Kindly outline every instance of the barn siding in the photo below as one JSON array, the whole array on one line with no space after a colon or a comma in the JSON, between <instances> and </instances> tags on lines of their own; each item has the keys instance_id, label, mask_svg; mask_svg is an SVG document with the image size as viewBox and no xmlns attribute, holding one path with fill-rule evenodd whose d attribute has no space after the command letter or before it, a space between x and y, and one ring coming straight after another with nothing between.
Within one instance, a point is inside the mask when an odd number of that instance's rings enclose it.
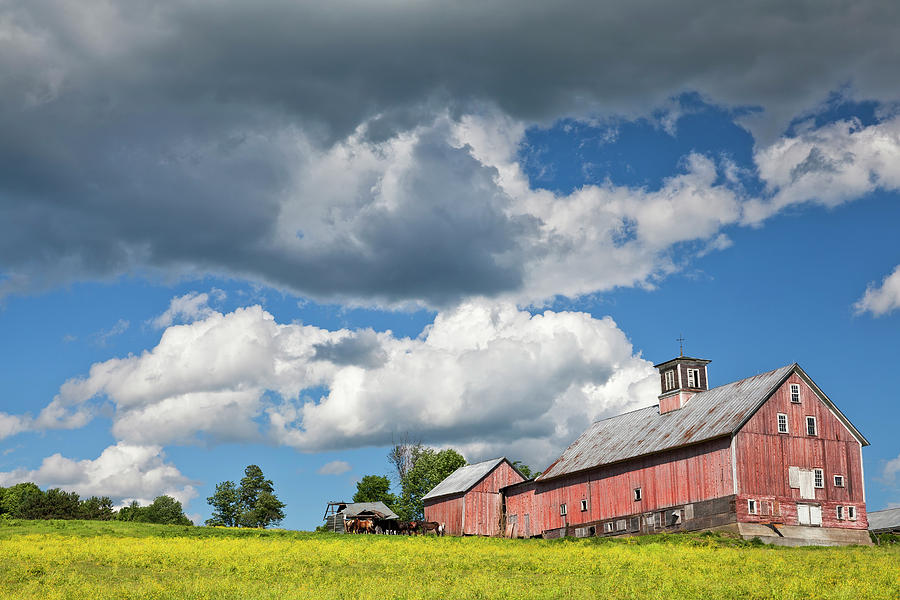
<instances>
[{"instance_id":1,"label":"barn siding","mask_svg":"<svg viewBox=\"0 0 900 600\"><path fill-rule=\"evenodd\" d=\"M517 515L516 521L521 523L522 515L529 514L533 535L548 530L639 513L650 512L672 506L727 496L733 493L730 438L722 438L708 442L602 467L578 474L567 475L553 480L514 487L507 490L506 515ZM633 490L638 487L642 488L642 501L633 501ZM567 515L561 516L558 511L561 503L567 504ZM587 500L587 510L580 511L581 499Z\"/></svg>"},{"instance_id":2,"label":"barn siding","mask_svg":"<svg viewBox=\"0 0 900 600\"><path fill-rule=\"evenodd\" d=\"M821 504L823 512L823 526L851 529L866 529L867 523L865 511L860 449L860 443L845 425L795 372L741 429L736 436L738 491L738 519L743 522L777 522L798 525L796 502ZM824 470L824 488L815 489L815 499L800 499L800 489L790 487L788 469L791 465L805 469L820 468ZM749 515L747 499L772 501L779 508L776 515ZM854 505L857 511L857 521L836 520L837 505ZM787 414L789 434L778 434L777 413ZM806 416L815 416L817 425L817 436L806 436ZM790 402L790 384L800 384L801 400L799 404ZM832 480L835 474L845 476L845 488L835 487Z\"/></svg>"},{"instance_id":3,"label":"barn siding","mask_svg":"<svg viewBox=\"0 0 900 600\"><path fill-rule=\"evenodd\" d=\"M445 524L445 533L449 535L463 535L463 520L465 504L465 498L463 493L434 499L425 500L424 507L424 515L426 520Z\"/></svg>"}]
</instances>

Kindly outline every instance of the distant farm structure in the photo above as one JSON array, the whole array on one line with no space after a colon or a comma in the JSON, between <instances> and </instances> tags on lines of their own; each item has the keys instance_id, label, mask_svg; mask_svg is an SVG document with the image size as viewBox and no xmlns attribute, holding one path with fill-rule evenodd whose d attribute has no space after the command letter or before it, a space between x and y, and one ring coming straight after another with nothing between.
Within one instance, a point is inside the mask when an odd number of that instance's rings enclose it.
<instances>
[{"instance_id":1,"label":"distant farm structure","mask_svg":"<svg viewBox=\"0 0 900 600\"><path fill-rule=\"evenodd\" d=\"M655 405L595 422L536 479L526 480L506 458L500 458L462 467L425 495L425 519L446 523L447 532L456 535L481 535L514 537L611 536L694 530L721 530L782 545L820 544L824 545L869 544L861 448L869 443L797 363L709 390L707 360L683 356L658 364L661 392Z\"/></svg>"},{"instance_id":2,"label":"distant farm structure","mask_svg":"<svg viewBox=\"0 0 900 600\"><path fill-rule=\"evenodd\" d=\"M415 535L432 533L439 536L444 535L444 528L441 523L433 521L404 521L387 506L382 502L331 502L327 504L324 518L326 531L337 533L407 535Z\"/></svg>"}]
</instances>

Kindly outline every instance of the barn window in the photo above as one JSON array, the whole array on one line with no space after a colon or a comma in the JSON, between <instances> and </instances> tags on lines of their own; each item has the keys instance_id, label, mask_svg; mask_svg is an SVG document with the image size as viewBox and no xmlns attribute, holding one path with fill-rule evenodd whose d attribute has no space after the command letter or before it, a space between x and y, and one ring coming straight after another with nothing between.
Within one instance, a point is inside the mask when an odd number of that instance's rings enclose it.
<instances>
[{"instance_id":1,"label":"barn window","mask_svg":"<svg viewBox=\"0 0 900 600\"><path fill-rule=\"evenodd\" d=\"M834 486L837 487L844 487L844 476L842 475L834 475Z\"/></svg>"},{"instance_id":2,"label":"barn window","mask_svg":"<svg viewBox=\"0 0 900 600\"><path fill-rule=\"evenodd\" d=\"M642 489L640 488L636 488L633 490L634 496L634 501L641 501L642 499Z\"/></svg>"},{"instance_id":3,"label":"barn window","mask_svg":"<svg viewBox=\"0 0 900 600\"><path fill-rule=\"evenodd\" d=\"M836 508L836 517L839 521L844 519L844 507L840 505L839 504Z\"/></svg>"},{"instance_id":4,"label":"barn window","mask_svg":"<svg viewBox=\"0 0 900 600\"><path fill-rule=\"evenodd\" d=\"M625 531L627 528L627 520L625 519L621 519L616 521L616 530L619 531Z\"/></svg>"},{"instance_id":5,"label":"barn window","mask_svg":"<svg viewBox=\"0 0 900 600\"><path fill-rule=\"evenodd\" d=\"M693 388L699 388L699 369L687 369L688 387Z\"/></svg>"},{"instance_id":6,"label":"barn window","mask_svg":"<svg viewBox=\"0 0 900 600\"><path fill-rule=\"evenodd\" d=\"M855 506L847 506L846 509L847 514L847 518L850 520L856 520L857 516L856 515L856 511Z\"/></svg>"},{"instance_id":7,"label":"barn window","mask_svg":"<svg viewBox=\"0 0 900 600\"><path fill-rule=\"evenodd\" d=\"M787 415L782 413L777 413L777 421L778 433L788 433L788 420Z\"/></svg>"},{"instance_id":8,"label":"barn window","mask_svg":"<svg viewBox=\"0 0 900 600\"><path fill-rule=\"evenodd\" d=\"M757 514L758 509L757 502L755 499L748 499L748 513L753 515Z\"/></svg>"},{"instance_id":9,"label":"barn window","mask_svg":"<svg viewBox=\"0 0 900 600\"><path fill-rule=\"evenodd\" d=\"M559 509L561 517L567 515L567 507L565 503L561 504Z\"/></svg>"},{"instance_id":10,"label":"barn window","mask_svg":"<svg viewBox=\"0 0 900 600\"><path fill-rule=\"evenodd\" d=\"M604 532L606 533L610 533L614 532L615 525L614 522L606 522L604 525Z\"/></svg>"},{"instance_id":11,"label":"barn window","mask_svg":"<svg viewBox=\"0 0 900 600\"><path fill-rule=\"evenodd\" d=\"M824 488L824 473L823 469L814 469L814 487L819 488Z\"/></svg>"},{"instance_id":12,"label":"barn window","mask_svg":"<svg viewBox=\"0 0 900 600\"><path fill-rule=\"evenodd\" d=\"M813 416L807 416L806 418L807 434L811 436L817 436L816 418Z\"/></svg>"},{"instance_id":13,"label":"barn window","mask_svg":"<svg viewBox=\"0 0 900 600\"><path fill-rule=\"evenodd\" d=\"M582 512L587 511L587 500L583 500L585 499L581 500L581 510Z\"/></svg>"},{"instance_id":14,"label":"barn window","mask_svg":"<svg viewBox=\"0 0 900 600\"><path fill-rule=\"evenodd\" d=\"M790 395L792 403L800 403L801 399L800 398L800 384L790 384Z\"/></svg>"},{"instance_id":15,"label":"barn window","mask_svg":"<svg viewBox=\"0 0 900 600\"><path fill-rule=\"evenodd\" d=\"M675 379L675 371L671 369L665 372L665 388L667 391L676 388Z\"/></svg>"}]
</instances>

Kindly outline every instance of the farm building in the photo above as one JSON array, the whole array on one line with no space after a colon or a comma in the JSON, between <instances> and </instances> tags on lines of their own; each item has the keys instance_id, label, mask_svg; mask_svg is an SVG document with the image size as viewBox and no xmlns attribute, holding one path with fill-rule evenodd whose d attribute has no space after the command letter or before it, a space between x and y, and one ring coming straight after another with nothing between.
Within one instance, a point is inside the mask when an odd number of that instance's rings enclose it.
<instances>
[{"instance_id":1,"label":"farm building","mask_svg":"<svg viewBox=\"0 0 900 600\"><path fill-rule=\"evenodd\" d=\"M868 512L868 520L869 530L875 533L891 533L900 534L900 507L878 511Z\"/></svg>"},{"instance_id":2,"label":"farm building","mask_svg":"<svg viewBox=\"0 0 900 600\"><path fill-rule=\"evenodd\" d=\"M399 520L399 516L382 502L371 502L350 503L344 502L331 502L327 504L324 520L328 531L339 533L344 533L345 522L351 519L373 519L378 521L393 520Z\"/></svg>"},{"instance_id":3,"label":"farm building","mask_svg":"<svg viewBox=\"0 0 900 600\"><path fill-rule=\"evenodd\" d=\"M522 482L526 479L506 458L499 458L461 467L445 479L423 497L426 521L433 521L445 524L445 533L452 535L478 535L499 536L502 511L500 489L511 484Z\"/></svg>"},{"instance_id":4,"label":"farm building","mask_svg":"<svg viewBox=\"0 0 900 600\"><path fill-rule=\"evenodd\" d=\"M499 487L493 504L501 508L495 525L477 532L494 536L499 530L509 537L621 535L668 531L719 529L784 545L869 543L861 450L868 442L797 363L708 390L707 360L681 356L657 365L661 387L658 404L596 422L536 479ZM451 515L426 505L426 520Z\"/></svg>"}]
</instances>

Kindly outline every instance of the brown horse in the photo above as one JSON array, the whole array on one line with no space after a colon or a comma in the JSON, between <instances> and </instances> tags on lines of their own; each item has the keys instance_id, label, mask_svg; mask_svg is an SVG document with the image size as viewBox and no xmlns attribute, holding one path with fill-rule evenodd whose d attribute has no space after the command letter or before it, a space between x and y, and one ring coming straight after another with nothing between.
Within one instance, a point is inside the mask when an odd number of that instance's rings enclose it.
<instances>
[{"instance_id":1,"label":"brown horse","mask_svg":"<svg viewBox=\"0 0 900 600\"><path fill-rule=\"evenodd\" d=\"M423 535L427 535L428 532L433 531L437 537L438 536L441 535L441 524L437 522L426 521L419 524Z\"/></svg>"}]
</instances>

